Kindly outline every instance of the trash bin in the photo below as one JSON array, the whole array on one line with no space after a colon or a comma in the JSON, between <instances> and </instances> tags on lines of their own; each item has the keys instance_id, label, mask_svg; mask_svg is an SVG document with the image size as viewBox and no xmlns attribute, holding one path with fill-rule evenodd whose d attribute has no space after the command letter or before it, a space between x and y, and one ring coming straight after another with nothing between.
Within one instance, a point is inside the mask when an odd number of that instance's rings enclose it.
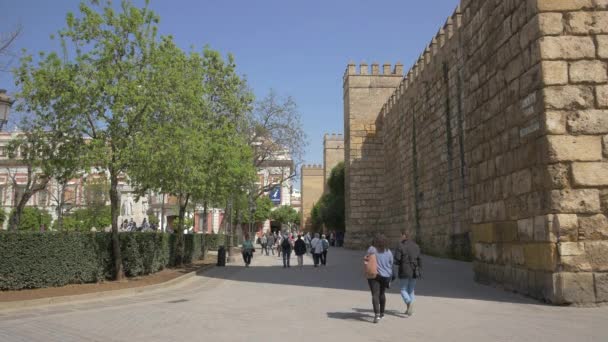
<instances>
[{"instance_id":1,"label":"trash bin","mask_svg":"<svg viewBox=\"0 0 608 342\"><path fill-rule=\"evenodd\" d=\"M225 267L226 263L226 250L224 246L219 246L218 251L217 267L218 266Z\"/></svg>"}]
</instances>

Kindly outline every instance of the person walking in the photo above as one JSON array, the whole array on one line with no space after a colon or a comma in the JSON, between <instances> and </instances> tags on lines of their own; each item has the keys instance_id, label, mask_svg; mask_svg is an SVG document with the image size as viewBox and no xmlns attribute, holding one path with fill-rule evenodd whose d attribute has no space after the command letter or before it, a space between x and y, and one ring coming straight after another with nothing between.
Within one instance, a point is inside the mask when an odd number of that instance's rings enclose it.
<instances>
[{"instance_id":1,"label":"person walking","mask_svg":"<svg viewBox=\"0 0 608 342\"><path fill-rule=\"evenodd\" d=\"M276 247L279 259L281 256L281 252L282 250L281 245L284 239L285 238L281 235L283 234L278 234L278 235L276 239Z\"/></svg>"},{"instance_id":2,"label":"person walking","mask_svg":"<svg viewBox=\"0 0 608 342\"><path fill-rule=\"evenodd\" d=\"M261 238L260 237L261 249L262 247L261 252L263 255L264 253L267 255L268 255L268 240L266 234L263 234Z\"/></svg>"},{"instance_id":3,"label":"person walking","mask_svg":"<svg viewBox=\"0 0 608 342\"><path fill-rule=\"evenodd\" d=\"M290 266L290 258L292 250L292 245L288 236L284 236L281 243L280 247L282 251L283 257L283 267L285 268L289 268Z\"/></svg>"},{"instance_id":4,"label":"person walking","mask_svg":"<svg viewBox=\"0 0 608 342\"><path fill-rule=\"evenodd\" d=\"M304 238L304 240L306 247L306 254L310 253L311 251L311 240L310 232L307 232Z\"/></svg>"},{"instance_id":5,"label":"person walking","mask_svg":"<svg viewBox=\"0 0 608 342\"><path fill-rule=\"evenodd\" d=\"M327 253L329 248L329 242L326 238L326 235L323 234L321 239L321 243L323 248L323 250L320 257L321 261L322 266L326 266L327 257Z\"/></svg>"},{"instance_id":6,"label":"person walking","mask_svg":"<svg viewBox=\"0 0 608 342\"><path fill-rule=\"evenodd\" d=\"M374 239L366 254L366 260L372 257L375 258L377 269L377 273L375 277L370 279L368 275L368 283L372 296L372 303L375 316L373 322L378 323L384 316L386 301L385 291L389 286L393 273L393 255L390 249L386 249L386 239L383 235L379 234Z\"/></svg>"},{"instance_id":7,"label":"person walking","mask_svg":"<svg viewBox=\"0 0 608 342\"><path fill-rule=\"evenodd\" d=\"M313 254L314 267L318 267L321 257L323 250L323 244L320 238L318 233L315 233L313 238L311 242L311 250Z\"/></svg>"},{"instance_id":8,"label":"person walking","mask_svg":"<svg viewBox=\"0 0 608 342\"><path fill-rule=\"evenodd\" d=\"M401 295L407 307L405 314L409 316L413 315L413 310L415 298L414 292L417 278L421 275L421 267L420 248L413 240L409 239L409 233L405 231L402 234L401 240L395 251L394 261L398 268L398 274L400 281L400 289Z\"/></svg>"},{"instance_id":9,"label":"person walking","mask_svg":"<svg viewBox=\"0 0 608 342\"><path fill-rule=\"evenodd\" d=\"M271 234L268 234L267 243L266 255L268 256L268 250L269 248L271 252L274 257L274 250L275 238L273 233L269 233Z\"/></svg>"},{"instance_id":10,"label":"person walking","mask_svg":"<svg viewBox=\"0 0 608 342\"><path fill-rule=\"evenodd\" d=\"M298 266L302 267L303 265L303 259L304 253L305 255L307 251L306 249L306 245L301 235L298 235L297 239L294 244L294 250L297 257Z\"/></svg>"},{"instance_id":11,"label":"person walking","mask_svg":"<svg viewBox=\"0 0 608 342\"><path fill-rule=\"evenodd\" d=\"M246 268L247 266L248 268L252 260L253 254L255 252L255 248L252 241L251 242L249 233L245 233L244 238L245 241L243 241L242 248L242 253Z\"/></svg>"}]
</instances>

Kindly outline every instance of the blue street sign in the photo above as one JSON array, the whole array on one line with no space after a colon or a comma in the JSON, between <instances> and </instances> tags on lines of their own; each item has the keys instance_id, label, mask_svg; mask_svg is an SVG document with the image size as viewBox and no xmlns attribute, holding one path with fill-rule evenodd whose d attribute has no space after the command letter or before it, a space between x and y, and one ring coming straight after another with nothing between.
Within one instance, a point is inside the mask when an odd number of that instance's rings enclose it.
<instances>
[{"instance_id":1,"label":"blue street sign","mask_svg":"<svg viewBox=\"0 0 608 342\"><path fill-rule=\"evenodd\" d=\"M281 187L275 187L270 191L269 196L271 200L274 204L280 204L281 202Z\"/></svg>"}]
</instances>

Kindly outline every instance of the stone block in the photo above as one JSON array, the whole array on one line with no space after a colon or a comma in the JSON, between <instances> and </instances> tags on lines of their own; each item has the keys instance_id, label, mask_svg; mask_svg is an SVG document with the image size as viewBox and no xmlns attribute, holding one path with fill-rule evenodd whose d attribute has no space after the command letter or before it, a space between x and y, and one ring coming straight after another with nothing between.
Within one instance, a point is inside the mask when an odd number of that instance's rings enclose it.
<instances>
[{"instance_id":1,"label":"stone block","mask_svg":"<svg viewBox=\"0 0 608 342\"><path fill-rule=\"evenodd\" d=\"M483 224L475 224L471 225L472 238L472 242L476 243L480 242L487 243L491 243L496 241L495 227L493 223L487 223Z\"/></svg>"},{"instance_id":2,"label":"stone block","mask_svg":"<svg viewBox=\"0 0 608 342\"><path fill-rule=\"evenodd\" d=\"M584 187L608 186L608 162L577 162L572 164L572 173L574 185Z\"/></svg>"},{"instance_id":3,"label":"stone block","mask_svg":"<svg viewBox=\"0 0 608 342\"><path fill-rule=\"evenodd\" d=\"M495 225L495 231L496 237L499 242L507 243L517 241L518 237L518 226L517 221L506 221L504 222L497 222Z\"/></svg>"},{"instance_id":4,"label":"stone block","mask_svg":"<svg viewBox=\"0 0 608 342\"><path fill-rule=\"evenodd\" d=\"M566 31L573 34L597 34L608 33L608 12L604 11L590 11L586 12L575 12L566 14Z\"/></svg>"},{"instance_id":5,"label":"stone block","mask_svg":"<svg viewBox=\"0 0 608 342\"><path fill-rule=\"evenodd\" d=\"M554 189L561 189L570 187L570 165L563 163L553 164L547 165L542 177L543 183L545 188Z\"/></svg>"},{"instance_id":6,"label":"stone block","mask_svg":"<svg viewBox=\"0 0 608 342\"><path fill-rule=\"evenodd\" d=\"M568 272L591 272L592 268L590 263L586 256L587 255L580 255L576 256L560 256L560 262L561 270Z\"/></svg>"},{"instance_id":7,"label":"stone block","mask_svg":"<svg viewBox=\"0 0 608 342\"><path fill-rule=\"evenodd\" d=\"M530 192L532 189L532 177L530 169L526 169L519 171L512 174L512 184L513 188L512 190L515 195L518 195Z\"/></svg>"},{"instance_id":8,"label":"stone block","mask_svg":"<svg viewBox=\"0 0 608 342\"><path fill-rule=\"evenodd\" d=\"M568 189L566 190L553 190L550 194L550 209L558 213L597 213L600 211L599 190L595 189Z\"/></svg>"},{"instance_id":9,"label":"stone block","mask_svg":"<svg viewBox=\"0 0 608 342\"><path fill-rule=\"evenodd\" d=\"M511 248L511 259L513 264L518 265L523 265L525 264L524 245L518 244L520 245L512 245Z\"/></svg>"},{"instance_id":10,"label":"stone block","mask_svg":"<svg viewBox=\"0 0 608 342\"><path fill-rule=\"evenodd\" d=\"M595 9L608 9L608 0L593 0L593 4Z\"/></svg>"},{"instance_id":11,"label":"stone block","mask_svg":"<svg viewBox=\"0 0 608 342\"><path fill-rule=\"evenodd\" d=\"M513 271L513 275L515 291L524 295L527 295L529 292L529 270L520 268L514 268Z\"/></svg>"},{"instance_id":12,"label":"stone block","mask_svg":"<svg viewBox=\"0 0 608 342\"><path fill-rule=\"evenodd\" d=\"M562 272L555 274L554 278L556 293L556 304L570 304L595 303L595 294L593 273L581 273Z\"/></svg>"},{"instance_id":13,"label":"stone block","mask_svg":"<svg viewBox=\"0 0 608 342\"><path fill-rule=\"evenodd\" d=\"M559 242L558 247L559 255L563 257L564 256L576 256L585 255L585 244L582 242Z\"/></svg>"},{"instance_id":14,"label":"stone block","mask_svg":"<svg viewBox=\"0 0 608 342\"><path fill-rule=\"evenodd\" d=\"M608 241L586 241L585 244L585 249L586 255L594 271L600 271L604 272L608 271Z\"/></svg>"},{"instance_id":15,"label":"stone block","mask_svg":"<svg viewBox=\"0 0 608 342\"><path fill-rule=\"evenodd\" d=\"M581 110L569 114L567 122L570 132L576 134L604 134L608 133L608 110Z\"/></svg>"},{"instance_id":16,"label":"stone block","mask_svg":"<svg viewBox=\"0 0 608 342\"><path fill-rule=\"evenodd\" d=\"M597 302L608 302L608 273L594 273L595 292L597 297L597 299L596 297Z\"/></svg>"},{"instance_id":17,"label":"stone block","mask_svg":"<svg viewBox=\"0 0 608 342\"><path fill-rule=\"evenodd\" d=\"M554 271L557 265L557 251L556 244L552 243L530 243L524 245L525 266L531 269L535 270Z\"/></svg>"},{"instance_id":18,"label":"stone block","mask_svg":"<svg viewBox=\"0 0 608 342\"><path fill-rule=\"evenodd\" d=\"M543 83L546 85L564 85L568 83L568 63L564 61L542 61L542 73Z\"/></svg>"},{"instance_id":19,"label":"stone block","mask_svg":"<svg viewBox=\"0 0 608 342\"><path fill-rule=\"evenodd\" d=\"M581 216L578 218L580 229L584 234L585 238L588 240L604 240L608 239L608 218L603 214L597 214L590 216Z\"/></svg>"},{"instance_id":20,"label":"stone block","mask_svg":"<svg viewBox=\"0 0 608 342\"><path fill-rule=\"evenodd\" d=\"M578 216L575 214L555 214L552 223L554 227L553 230L558 232L559 237L560 241L578 241Z\"/></svg>"},{"instance_id":21,"label":"stone block","mask_svg":"<svg viewBox=\"0 0 608 342\"><path fill-rule=\"evenodd\" d=\"M543 11L570 11L579 10L592 7L592 0L538 0L537 2L538 10L542 12Z\"/></svg>"},{"instance_id":22,"label":"stone block","mask_svg":"<svg viewBox=\"0 0 608 342\"><path fill-rule=\"evenodd\" d=\"M608 81L608 70L607 65L605 62L598 60L581 60L581 61L570 62L569 73L570 81L573 83L582 83L586 82L597 83L603 83Z\"/></svg>"},{"instance_id":23,"label":"stone block","mask_svg":"<svg viewBox=\"0 0 608 342\"><path fill-rule=\"evenodd\" d=\"M539 13L538 16L538 21L540 26L540 30L543 35L558 35L562 33L564 29L563 21L563 17L562 13Z\"/></svg>"},{"instance_id":24,"label":"stone block","mask_svg":"<svg viewBox=\"0 0 608 342\"><path fill-rule=\"evenodd\" d=\"M608 35L597 35L596 38L598 44L597 51L599 57L604 59L608 58Z\"/></svg>"},{"instance_id":25,"label":"stone block","mask_svg":"<svg viewBox=\"0 0 608 342\"><path fill-rule=\"evenodd\" d=\"M547 137L548 147L548 156L549 162L570 161L597 161L602 160L602 148L601 137L597 136L578 136L552 135Z\"/></svg>"},{"instance_id":26,"label":"stone block","mask_svg":"<svg viewBox=\"0 0 608 342\"><path fill-rule=\"evenodd\" d=\"M541 215L534 218L534 241L539 242L557 242L558 231L553 223L554 215Z\"/></svg>"},{"instance_id":27,"label":"stone block","mask_svg":"<svg viewBox=\"0 0 608 342\"><path fill-rule=\"evenodd\" d=\"M544 90L545 106L549 109L584 109L593 107L595 103L593 88L591 86L581 85L568 85L564 86L556 86L546 87Z\"/></svg>"},{"instance_id":28,"label":"stone block","mask_svg":"<svg viewBox=\"0 0 608 342\"><path fill-rule=\"evenodd\" d=\"M551 134L566 134L566 115L564 112L556 111L546 111L544 117L544 126L546 133Z\"/></svg>"},{"instance_id":29,"label":"stone block","mask_svg":"<svg viewBox=\"0 0 608 342\"><path fill-rule=\"evenodd\" d=\"M545 36L540 39L540 52L542 60L558 60L562 59L569 60L574 60L588 58L595 58L596 54L595 45L592 38L587 36Z\"/></svg>"},{"instance_id":30,"label":"stone block","mask_svg":"<svg viewBox=\"0 0 608 342\"><path fill-rule=\"evenodd\" d=\"M608 85L603 85L601 86L596 86L596 98L597 106L603 108L608 108Z\"/></svg>"},{"instance_id":31,"label":"stone block","mask_svg":"<svg viewBox=\"0 0 608 342\"><path fill-rule=\"evenodd\" d=\"M532 241L534 238L534 218L525 218L527 219L522 219L517 221L518 233L519 242L520 241Z\"/></svg>"}]
</instances>

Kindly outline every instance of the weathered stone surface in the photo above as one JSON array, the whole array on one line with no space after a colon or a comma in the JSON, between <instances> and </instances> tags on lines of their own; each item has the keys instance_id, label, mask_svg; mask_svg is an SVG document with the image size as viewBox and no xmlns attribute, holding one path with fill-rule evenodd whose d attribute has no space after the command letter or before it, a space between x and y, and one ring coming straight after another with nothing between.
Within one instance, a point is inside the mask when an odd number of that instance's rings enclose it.
<instances>
[{"instance_id":1,"label":"weathered stone surface","mask_svg":"<svg viewBox=\"0 0 608 342\"><path fill-rule=\"evenodd\" d=\"M552 243L530 243L523 246L524 247L525 266L533 270L540 270L553 271L556 269L557 261L557 251L556 244Z\"/></svg>"},{"instance_id":2,"label":"weathered stone surface","mask_svg":"<svg viewBox=\"0 0 608 342\"><path fill-rule=\"evenodd\" d=\"M570 63L569 74L571 82L576 83L590 82L597 83L603 83L608 81L608 70L607 65L604 61L596 60L591 61L589 60L583 60Z\"/></svg>"},{"instance_id":3,"label":"weathered stone surface","mask_svg":"<svg viewBox=\"0 0 608 342\"><path fill-rule=\"evenodd\" d=\"M608 162L578 162L572 164L572 172L574 184L577 186L585 186L589 187L600 186L608 186Z\"/></svg>"},{"instance_id":4,"label":"weathered stone surface","mask_svg":"<svg viewBox=\"0 0 608 342\"><path fill-rule=\"evenodd\" d=\"M585 244L582 242L562 242L558 244L558 249L560 257L561 256L576 256L585 255Z\"/></svg>"},{"instance_id":5,"label":"weathered stone surface","mask_svg":"<svg viewBox=\"0 0 608 342\"><path fill-rule=\"evenodd\" d=\"M608 9L608 0L593 0L593 4L595 9Z\"/></svg>"},{"instance_id":6,"label":"weathered stone surface","mask_svg":"<svg viewBox=\"0 0 608 342\"><path fill-rule=\"evenodd\" d=\"M591 0L538 0L537 4L538 10L543 11L569 11L578 10L586 8L591 8L593 4Z\"/></svg>"},{"instance_id":7,"label":"weathered stone surface","mask_svg":"<svg viewBox=\"0 0 608 342\"><path fill-rule=\"evenodd\" d=\"M593 107L594 103L594 95L593 88L585 85L567 85L565 86L552 86L544 89L545 105L547 109L583 109Z\"/></svg>"},{"instance_id":8,"label":"weathered stone surface","mask_svg":"<svg viewBox=\"0 0 608 342\"><path fill-rule=\"evenodd\" d=\"M590 242L585 242L585 251L588 259L594 271L601 271L603 272L608 271L608 241L592 241Z\"/></svg>"},{"instance_id":9,"label":"weathered stone surface","mask_svg":"<svg viewBox=\"0 0 608 342\"><path fill-rule=\"evenodd\" d=\"M603 214L596 214L598 215L586 216L579 216L579 223L581 231L583 231L586 239L589 240L603 240L608 239L608 218Z\"/></svg>"},{"instance_id":10,"label":"weathered stone surface","mask_svg":"<svg viewBox=\"0 0 608 342\"><path fill-rule=\"evenodd\" d=\"M557 231L561 241L578 241L578 216L575 214L555 214L552 222L555 230Z\"/></svg>"},{"instance_id":11,"label":"weathered stone surface","mask_svg":"<svg viewBox=\"0 0 608 342\"><path fill-rule=\"evenodd\" d=\"M555 164L551 164L547 166L546 171L543 175L542 179L546 188L553 189L561 189L566 188L570 186L570 179L569 181L570 173L570 165L565 163L559 163Z\"/></svg>"},{"instance_id":12,"label":"weathered stone surface","mask_svg":"<svg viewBox=\"0 0 608 342\"><path fill-rule=\"evenodd\" d=\"M607 302L608 300L608 273L594 273L595 286L595 290L598 302Z\"/></svg>"},{"instance_id":13,"label":"weathered stone surface","mask_svg":"<svg viewBox=\"0 0 608 342\"><path fill-rule=\"evenodd\" d=\"M560 260L561 270L568 272L588 272L592 271L592 267L586 255L577 255L575 256L561 256Z\"/></svg>"},{"instance_id":14,"label":"weathered stone surface","mask_svg":"<svg viewBox=\"0 0 608 342\"><path fill-rule=\"evenodd\" d=\"M566 17L566 28L568 32L575 34L587 34L591 33L593 34L608 33L608 12L600 11L588 11L586 12L575 12L569 13Z\"/></svg>"},{"instance_id":15,"label":"weathered stone surface","mask_svg":"<svg viewBox=\"0 0 608 342\"><path fill-rule=\"evenodd\" d=\"M518 233L519 241L532 241L534 238L534 218L528 218L526 219L518 220L517 223L518 229Z\"/></svg>"},{"instance_id":16,"label":"weathered stone surface","mask_svg":"<svg viewBox=\"0 0 608 342\"><path fill-rule=\"evenodd\" d=\"M598 35L596 37L598 45L598 50L597 48L598 55L599 57L604 59L608 58L608 35Z\"/></svg>"},{"instance_id":17,"label":"weathered stone surface","mask_svg":"<svg viewBox=\"0 0 608 342\"><path fill-rule=\"evenodd\" d=\"M568 128L570 132L577 134L603 134L608 133L608 110L580 110L568 115Z\"/></svg>"},{"instance_id":18,"label":"weathered stone surface","mask_svg":"<svg viewBox=\"0 0 608 342\"><path fill-rule=\"evenodd\" d=\"M557 235L558 231L553 223L554 215L542 215L534 217L534 240L537 242L557 242Z\"/></svg>"},{"instance_id":19,"label":"weathered stone surface","mask_svg":"<svg viewBox=\"0 0 608 342\"><path fill-rule=\"evenodd\" d=\"M550 194L550 209L560 213L597 213L600 211L599 190L595 189L570 189L568 190L553 190Z\"/></svg>"},{"instance_id":20,"label":"weathered stone surface","mask_svg":"<svg viewBox=\"0 0 608 342\"><path fill-rule=\"evenodd\" d=\"M560 60L558 59L572 60L595 57L595 46L591 37L575 36L547 36L540 39L540 50L541 58L545 60Z\"/></svg>"},{"instance_id":21,"label":"weathered stone surface","mask_svg":"<svg viewBox=\"0 0 608 342\"><path fill-rule=\"evenodd\" d=\"M543 83L546 85L564 85L568 83L568 63L564 61L543 61L542 63Z\"/></svg>"},{"instance_id":22,"label":"weathered stone surface","mask_svg":"<svg viewBox=\"0 0 608 342\"><path fill-rule=\"evenodd\" d=\"M595 294L593 273L580 273L560 272L555 275L556 287L556 296L557 304L564 303L590 303L595 301Z\"/></svg>"},{"instance_id":23,"label":"weathered stone surface","mask_svg":"<svg viewBox=\"0 0 608 342\"><path fill-rule=\"evenodd\" d=\"M604 135L602 138L602 143L603 153L604 157L608 157L608 135Z\"/></svg>"},{"instance_id":24,"label":"weathered stone surface","mask_svg":"<svg viewBox=\"0 0 608 342\"><path fill-rule=\"evenodd\" d=\"M574 136L556 135L547 137L548 145L548 158L550 162L569 161L598 161L602 159L602 148L601 137L597 136Z\"/></svg>"},{"instance_id":25,"label":"weathered stone surface","mask_svg":"<svg viewBox=\"0 0 608 342\"><path fill-rule=\"evenodd\" d=\"M596 86L596 98L597 106L605 108L608 107L608 85L603 85L601 86Z\"/></svg>"},{"instance_id":26,"label":"weathered stone surface","mask_svg":"<svg viewBox=\"0 0 608 342\"><path fill-rule=\"evenodd\" d=\"M550 134L562 134L566 133L566 113L558 111L546 111L545 114L545 120L544 120L546 132Z\"/></svg>"},{"instance_id":27,"label":"weathered stone surface","mask_svg":"<svg viewBox=\"0 0 608 342\"><path fill-rule=\"evenodd\" d=\"M525 193L530 192L532 188L532 178L530 169L525 169L518 172L513 173L512 176L513 193L517 195Z\"/></svg>"},{"instance_id":28,"label":"weathered stone surface","mask_svg":"<svg viewBox=\"0 0 608 342\"><path fill-rule=\"evenodd\" d=\"M562 13L541 13L538 15L538 19L540 27L540 33L547 35L557 35L562 33L564 29L563 21L563 17Z\"/></svg>"}]
</instances>

